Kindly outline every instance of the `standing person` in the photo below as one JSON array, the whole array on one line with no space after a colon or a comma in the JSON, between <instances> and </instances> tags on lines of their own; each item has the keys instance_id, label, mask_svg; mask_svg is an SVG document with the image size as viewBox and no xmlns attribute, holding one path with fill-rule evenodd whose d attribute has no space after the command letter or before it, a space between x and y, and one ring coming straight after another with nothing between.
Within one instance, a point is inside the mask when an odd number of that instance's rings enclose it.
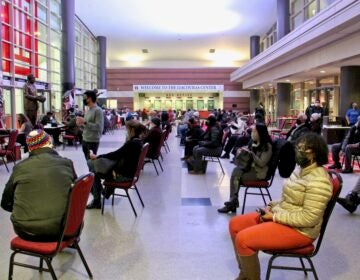
<instances>
[{"instance_id":1,"label":"standing person","mask_svg":"<svg viewBox=\"0 0 360 280\"><path fill-rule=\"evenodd\" d=\"M296 161L299 166L285 182L280 200L270 202L265 209L262 209L263 215L255 212L237 216L231 219L229 225L229 231L234 247L236 258L240 269L240 273L237 279L260 280L260 268L258 256L258 251L263 250L286 250L305 247L311 245L319 235L325 210L329 201L332 197L333 191L329 176L323 165L327 163L328 159L328 151L326 143L321 136L313 133L306 133L297 140L296 147Z\"/></svg>"},{"instance_id":2,"label":"standing person","mask_svg":"<svg viewBox=\"0 0 360 280\"><path fill-rule=\"evenodd\" d=\"M42 102L41 103L45 102L46 98L43 96L37 96L37 90L35 84L35 78L33 74L29 74L27 77L27 81L24 87L24 112L31 122L33 126L35 126L37 121L37 112L39 107L38 102Z\"/></svg>"},{"instance_id":3,"label":"standing person","mask_svg":"<svg viewBox=\"0 0 360 280\"><path fill-rule=\"evenodd\" d=\"M76 117L76 124L83 130L82 137L83 135L82 146L83 152L87 161L90 157L90 150L96 155L98 148L104 125L104 118L102 109L98 106L96 102L97 96L97 90L93 90L91 91L87 91L84 93L83 102L84 106L88 106L89 110L86 112L84 117Z\"/></svg>"},{"instance_id":4,"label":"standing person","mask_svg":"<svg viewBox=\"0 0 360 280\"><path fill-rule=\"evenodd\" d=\"M34 130L29 133L26 139L29 151L29 157L17 164L16 164L3 192L1 203L1 207L5 210L11 212L11 219L15 233L25 240L58 241L68 201L68 196L71 185L77 177L71 160L61 157L52 147L49 135L42 130Z\"/></svg>"},{"instance_id":5,"label":"standing person","mask_svg":"<svg viewBox=\"0 0 360 280\"><path fill-rule=\"evenodd\" d=\"M265 123L265 116L266 114L263 103L261 101L258 106L255 109L255 115L254 115L256 120L258 121L256 122L260 122Z\"/></svg>"},{"instance_id":6,"label":"standing person","mask_svg":"<svg viewBox=\"0 0 360 280\"><path fill-rule=\"evenodd\" d=\"M349 126L353 126L357 121L357 119L360 115L360 111L357 107L357 103L356 102L352 102L350 105L350 108L347 110L346 115L346 119Z\"/></svg>"}]
</instances>

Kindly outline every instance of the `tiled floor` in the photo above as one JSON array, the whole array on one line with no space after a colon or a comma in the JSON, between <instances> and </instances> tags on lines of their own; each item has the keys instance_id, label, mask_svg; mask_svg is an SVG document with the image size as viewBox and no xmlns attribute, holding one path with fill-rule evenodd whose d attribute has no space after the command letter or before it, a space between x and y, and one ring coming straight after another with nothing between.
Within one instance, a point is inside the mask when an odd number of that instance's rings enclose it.
<instances>
[{"instance_id":1,"label":"tiled floor","mask_svg":"<svg viewBox=\"0 0 360 280\"><path fill-rule=\"evenodd\" d=\"M135 193L131 193L138 215L136 219L126 198L117 198L114 207L107 205L103 216L99 210L86 210L85 225L80 245L94 275L94 279L156 280L179 279L234 279L238 272L228 234L228 222L231 216L217 213L216 209L222 206L229 194L229 175L233 167L228 160L222 160L226 174L222 174L220 167L217 163L209 163L206 175L189 175L180 160L184 149L178 145L179 139L172 134L168 140L172 152L164 155L164 172L157 176L151 163L146 165L138 184L139 190L146 205L143 209ZM337 205L330 221L323 245L318 255L314 260L320 279L359 279L360 271L359 261L360 241L360 208L355 214L351 215ZM67 250L53 260L56 273L60 279L87 279L87 275L78 255L71 250ZM9 242L13 235L10 214L0 209L1 224L0 229L0 279L7 279L10 251ZM81 148L68 147L63 151L61 146L58 150L60 154L73 160L78 174L88 172ZM118 147L124 142L124 130L119 130L113 135L107 135L102 138L99 153L105 153ZM51 279L50 275L27 269L15 267L14 279ZM273 271L271 279L306 279L301 272ZM360 173L343 175L344 183L343 195L347 193L353 186ZM282 179L277 175L271 189L272 198L278 198L281 192ZM246 211L250 211L261 205L260 197L251 197L247 202ZM9 177L4 166L0 166L0 189L1 193ZM265 274L268 256L261 253L260 258L263 277Z\"/></svg>"}]
</instances>

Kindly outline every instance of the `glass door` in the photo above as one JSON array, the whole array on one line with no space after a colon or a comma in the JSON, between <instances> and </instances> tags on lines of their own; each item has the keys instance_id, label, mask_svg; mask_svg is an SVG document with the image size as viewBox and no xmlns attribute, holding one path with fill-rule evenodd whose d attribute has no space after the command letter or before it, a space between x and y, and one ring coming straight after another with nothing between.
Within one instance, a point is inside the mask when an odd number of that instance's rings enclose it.
<instances>
[{"instance_id":1,"label":"glass door","mask_svg":"<svg viewBox=\"0 0 360 280\"><path fill-rule=\"evenodd\" d=\"M186 100L186 110L189 109L193 109L194 108L193 104L193 100Z\"/></svg>"}]
</instances>

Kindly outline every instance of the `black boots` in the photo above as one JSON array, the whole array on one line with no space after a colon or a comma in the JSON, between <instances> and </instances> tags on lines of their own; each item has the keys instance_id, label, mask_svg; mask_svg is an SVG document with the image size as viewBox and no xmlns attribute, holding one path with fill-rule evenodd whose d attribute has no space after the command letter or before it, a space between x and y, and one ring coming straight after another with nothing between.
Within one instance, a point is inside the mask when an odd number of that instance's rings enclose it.
<instances>
[{"instance_id":1,"label":"black boots","mask_svg":"<svg viewBox=\"0 0 360 280\"><path fill-rule=\"evenodd\" d=\"M355 192L351 192L344 198L338 198L337 202L341 205L348 211L351 213L353 213L357 208L357 207L360 203L360 199L357 193Z\"/></svg>"},{"instance_id":2,"label":"black boots","mask_svg":"<svg viewBox=\"0 0 360 280\"><path fill-rule=\"evenodd\" d=\"M86 209L101 209L101 201L99 200L92 200L92 202L86 206Z\"/></svg>"},{"instance_id":3,"label":"black boots","mask_svg":"<svg viewBox=\"0 0 360 280\"><path fill-rule=\"evenodd\" d=\"M238 199L233 199L235 200L229 201L224 203L225 206L216 210L220 213L227 213L231 212L232 213L236 213L237 208L239 207L239 203Z\"/></svg>"}]
</instances>

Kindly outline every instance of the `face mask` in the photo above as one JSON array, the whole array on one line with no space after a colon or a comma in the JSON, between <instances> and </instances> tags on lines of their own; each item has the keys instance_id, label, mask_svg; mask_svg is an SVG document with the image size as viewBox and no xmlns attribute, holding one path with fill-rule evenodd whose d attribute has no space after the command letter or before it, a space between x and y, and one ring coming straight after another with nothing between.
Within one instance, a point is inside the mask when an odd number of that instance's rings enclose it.
<instances>
[{"instance_id":1,"label":"face mask","mask_svg":"<svg viewBox=\"0 0 360 280\"><path fill-rule=\"evenodd\" d=\"M307 157L305 153L297 152L295 158L296 163L302 168L304 168L310 165L311 164L311 160L307 158Z\"/></svg>"},{"instance_id":2,"label":"face mask","mask_svg":"<svg viewBox=\"0 0 360 280\"><path fill-rule=\"evenodd\" d=\"M88 105L87 99L83 99L83 103L85 107L86 106Z\"/></svg>"}]
</instances>

